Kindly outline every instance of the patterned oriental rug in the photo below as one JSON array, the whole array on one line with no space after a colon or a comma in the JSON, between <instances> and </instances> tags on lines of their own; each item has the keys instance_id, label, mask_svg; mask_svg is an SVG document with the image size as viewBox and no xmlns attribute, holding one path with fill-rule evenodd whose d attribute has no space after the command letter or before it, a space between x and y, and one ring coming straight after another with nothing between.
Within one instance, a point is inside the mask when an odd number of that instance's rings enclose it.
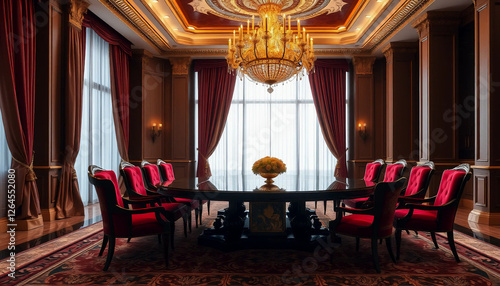
<instances>
[{"instance_id":1,"label":"patterned oriental rug","mask_svg":"<svg viewBox=\"0 0 500 286\"><path fill-rule=\"evenodd\" d=\"M102 257L98 256L102 239L102 224L98 223L17 255L16 280L4 274L0 274L0 285L109 285L113 284L148 285L500 285L500 249L456 232L456 247L463 262L456 263L448 247L445 237L438 235L439 249L434 249L430 237L425 234L416 235L403 233L401 257L397 264L392 263L384 244L378 246L382 273L378 275L372 266L370 240L361 240L359 253L355 251L355 239L342 236L342 245L326 243L311 252L283 249L260 249L226 252L197 244L197 237L205 227L194 229L187 239L183 237L181 223L177 228L175 250L171 252L169 269L165 268L161 248L156 236L135 238L128 244L125 239L118 239L113 259L107 272L102 271L106 257L107 249ZM211 225L217 210L222 204L213 201L211 216L204 215L204 226ZM322 215L322 209L317 210L324 224L330 219ZM1 262L1 271L5 272L5 262ZM334 255L332 264L329 256Z\"/></svg>"}]
</instances>

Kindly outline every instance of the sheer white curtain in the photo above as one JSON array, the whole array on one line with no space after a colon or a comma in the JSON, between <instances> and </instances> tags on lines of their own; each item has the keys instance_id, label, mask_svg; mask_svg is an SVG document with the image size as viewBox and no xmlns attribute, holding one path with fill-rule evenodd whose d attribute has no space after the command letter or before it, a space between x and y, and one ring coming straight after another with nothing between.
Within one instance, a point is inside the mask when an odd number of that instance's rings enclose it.
<instances>
[{"instance_id":1,"label":"sheer white curtain","mask_svg":"<svg viewBox=\"0 0 500 286\"><path fill-rule=\"evenodd\" d=\"M324 141L318 121L312 97L308 78L304 76L303 80L292 81L274 88L274 92L270 95L266 90L266 86L257 85L246 79L237 81L231 107L224 132L215 152L209 159L213 176L211 180L219 187L236 188L253 188L263 184L263 179L252 174L251 167L255 161L266 156L272 156L282 159L287 167L287 172L275 179L276 183L291 188L301 186L310 188L326 186L332 182L336 160L329 150Z\"/></svg>"},{"instance_id":2,"label":"sheer white curtain","mask_svg":"<svg viewBox=\"0 0 500 286\"><path fill-rule=\"evenodd\" d=\"M91 29L87 27L86 40L86 48L82 113L82 121L80 150L75 165L75 169L78 173L80 192L84 205L86 205L97 202L97 197L93 188L89 183L87 173L88 165L96 165L109 170L114 170L118 176L118 168L121 159L118 150L114 124L111 93L110 70L110 61L109 44L100 37Z\"/></svg>"},{"instance_id":3,"label":"sheer white curtain","mask_svg":"<svg viewBox=\"0 0 500 286\"><path fill-rule=\"evenodd\" d=\"M5 217L6 215L7 197L8 173L11 163L12 157L9 149L7 143L4 126L2 119L1 110L0 112L0 197L1 195L0 202L0 217Z\"/></svg>"}]
</instances>

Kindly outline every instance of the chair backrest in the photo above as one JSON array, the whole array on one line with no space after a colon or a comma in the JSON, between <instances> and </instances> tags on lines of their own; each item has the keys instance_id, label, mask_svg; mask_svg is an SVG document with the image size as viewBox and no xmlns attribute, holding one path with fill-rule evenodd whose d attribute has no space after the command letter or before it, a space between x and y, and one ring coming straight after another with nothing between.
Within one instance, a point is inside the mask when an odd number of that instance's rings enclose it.
<instances>
[{"instance_id":1,"label":"chair backrest","mask_svg":"<svg viewBox=\"0 0 500 286\"><path fill-rule=\"evenodd\" d=\"M393 230L393 225L394 215L400 193L407 179L403 177L394 182L382 182L377 184L374 191L373 199L374 217L373 224L374 236L383 238L391 235Z\"/></svg>"},{"instance_id":2,"label":"chair backrest","mask_svg":"<svg viewBox=\"0 0 500 286\"><path fill-rule=\"evenodd\" d=\"M402 177L405 170L407 164L406 160L402 159L392 164L387 165L386 168L383 182L393 182L397 180Z\"/></svg>"},{"instance_id":3,"label":"chair backrest","mask_svg":"<svg viewBox=\"0 0 500 286\"><path fill-rule=\"evenodd\" d=\"M382 168L385 164L384 160L380 159L377 160L371 163L367 163L364 176L365 181L373 182L377 182L379 178Z\"/></svg>"},{"instance_id":4,"label":"chair backrest","mask_svg":"<svg viewBox=\"0 0 500 286\"><path fill-rule=\"evenodd\" d=\"M160 174L159 171L158 166L150 163L146 161L142 161L141 164L141 168L143 172L144 177L149 188L157 188L155 187L161 184Z\"/></svg>"},{"instance_id":5,"label":"chair backrest","mask_svg":"<svg viewBox=\"0 0 500 286\"><path fill-rule=\"evenodd\" d=\"M452 230L456 214L464 187L466 183L471 177L470 168L469 164L462 164L450 170L445 170L443 173L438 191L434 204L436 206L440 206L446 204L449 206L438 211L437 216L438 229L441 231L448 231Z\"/></svg>"},{"instance_id":6,"label":"chair backrest","mask_svg":"<svg viewBox=\"0 0 500 286\"><path fill-rule=\"evenodd\" d=\"M467 164L462 164L452 169L446 170L443 172L440 184L436 198L433 205L443 205L455 199L459 198L463 190L465 183L470 177L470 166Z\"/></svg>"},{"instance_id":7,"label":"chair backrest","mask_svg":"<svg viewBox=\"0 0 500 286\"><path fill-rule=\"evenodd\" d=\"M128 193L131 198L137 197L136 193L140 195L147 196L147 194L143 179L142 174L140 167L135 166L128 162L122 161L120 165L120 172L124 179L126 187Z\"/></svg>"},{"instance_id":8,"label":"chair backrest","mask_svg":"<svg viewBox=\"0 0 500 286\"><path fill-rule=\"evenodd\" d=\"M406 190L404 195L407 196L413 195L417 193L422 190L423 190L418 197L423 198L429 185L431 177L434 173L435 167L433 161L429 161L422 164L420 164L412 168L410 174Z\"/></svg>"},{"instance_id":9,"label":"chair backrest","mask_svg":"<svg viewBox=\"0 0 500 286\"><path fill-rule=\"evenodd\" d=\"M103 169L94 165L90 165L89 168L88 177L91 184L94 185L99 201L103 223L103 229L105 234L115 234L119 230L126 230L128 225L130 224L130 218L123 218L123 215L120 215L114 212L117 206L124 207L124 205L118 185L116 174L112 171Z\"/></svg>"},{"instance_id":10,"label":"chair backrest","mask_svg":"<svg viewBox=\"0 0 500 286\"><path fill-rule=\"evenodd\" d=\"M165 162L160 159L158 159L157 162L158 168L159 166L161 176L163 181L171 181L175 180L175 178L173 168L171 164Z\"/></svg>"}]
</instances>

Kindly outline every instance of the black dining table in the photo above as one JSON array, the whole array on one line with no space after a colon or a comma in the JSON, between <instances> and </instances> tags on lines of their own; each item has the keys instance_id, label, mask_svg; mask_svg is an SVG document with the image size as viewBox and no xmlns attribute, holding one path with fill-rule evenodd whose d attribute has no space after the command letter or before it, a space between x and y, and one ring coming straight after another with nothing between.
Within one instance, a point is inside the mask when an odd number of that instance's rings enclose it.
<instances>
[{"instance_id":1,"label":"black dining table","mask_svg":"<svg viewBox=\"0 0 500 286\"><path fill-rule=\"evenodd\" d=\"M264 184L259 187L263 182L262 178L253 176L244 177L232 181L248 182L228 186L224 179L200 180L192 178L181 178L165 184L159 188L158 192L162 195L177 198L184 198L203 201L228 201L228 207L219 211L212 227L206 228L198 238L200 244L216 247L226 250L232 250L246 248L292 248L309 249L315 247L319 239L325 239L329 234L329 230L322 224L315 211L306 207L306 201L325 201L333 201L336 206L344 199L350 199L370 196L375 188L373 183L366 184L364 180L337 178L317 180L311 184L304 177L301 182L292 176L279 175L274 184ZM244 205L248 201L249 209ZM288 202L288 208L285 207Z\"/></svg>"}]
</instances>

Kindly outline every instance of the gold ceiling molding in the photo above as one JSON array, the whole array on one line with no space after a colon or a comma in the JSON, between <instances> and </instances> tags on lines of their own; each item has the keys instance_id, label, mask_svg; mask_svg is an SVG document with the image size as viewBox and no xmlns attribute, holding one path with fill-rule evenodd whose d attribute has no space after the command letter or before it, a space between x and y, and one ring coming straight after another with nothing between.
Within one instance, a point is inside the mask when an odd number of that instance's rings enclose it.
<instances>
[{"instance_id":1,"label":"gold ceiling molding","mask_svg":"<svg viewBox=\"0 0 500 286\"><path fill-rule=\"evenodd\" d=\"M363 48L370 50L372 50L389 38L408 24L412 20L414 15L418 15L434 2L434 0L406 0L406 2L400 6L400 7L381 28L376 31L373 35L366 43Z\"/></svg>"},{"instance_id":2,"label":"gold ceiling molding","mask_svg":"<svg viewBox=\"0 0 500 286\"><path fill-rule=\"evenodd\" d=\"M165 57L180 57L184 56L193 57L205 56L210 57L225 57L227 54L227 49L171 49L165 52L160 56ZM361 55L371 55L370 51L365 50L360 48L350 49L352 48L336 48L332 49L315 49L315 55L320 56L338 56Z\"/></svg>"},{"instance_id":3,"label":"gold ceiling molding","mask_svg":"<svg viewBox=\"0 0 500 286\"><path fill-rule=\"evenodd\" d=\"M125 23L140 36L147 42L154 46L159 52L167 50L171 47L161 36L148 21L147 19L143 17L137 9L127 0L98 0L103 4L121 20L121 21Z\"/></svg>"}]
</instances>

